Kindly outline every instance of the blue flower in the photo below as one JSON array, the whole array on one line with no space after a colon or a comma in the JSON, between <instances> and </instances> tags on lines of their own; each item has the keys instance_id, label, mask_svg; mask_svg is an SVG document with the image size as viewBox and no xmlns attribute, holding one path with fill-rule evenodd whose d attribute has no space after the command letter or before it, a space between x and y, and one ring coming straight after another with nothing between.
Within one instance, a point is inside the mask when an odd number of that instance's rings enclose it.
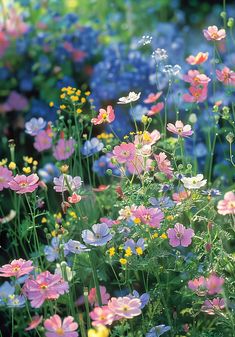
<instances>
[{"instance_id":1,"label":"blue flower","mask_svg":"<svg viewBox=\"0 0 235 337\"><path fill-rule=\"evenodd\" d=\"M112 234L111 236L109 228L106 223L102 223L100 224L94 224L92 227L92 231L90 230L84 230L82 231L82 235L83 241L87 244L94 246L102 246L112 239Z\"/></svg>"},{"instance_id":2,"label":"blue flower","mask_svg":"<svg viewBox=\"0 0 235 337\"><path fill-rule=\"evenodd\" d=\"M175 206L175 203L168 197L162 197L157 199L153 197L149 198L149 201L152 206L157 207L161 209L166 208L170 208Z\"/></svg>"},{"instance_id":3,"label":"blue flower","mask_svg":"<svg viewBox=\"0 0 235 337\"><path fill-rule=\"evenodd\" d=\"M130 109L130 114L131 118L137 121L141 121L143 116L147 114L148 113L148 109L145 107L139 104L140 105L136 105L133 109Z\"/></svg>"},{"instance_id":4,"label":"blue flower","mask_svg":"<svg viewBox=\"0 0 235 337\"><path fill-rule=\"evenodd\" d=\"M124 247L125 251L127 248L130 248L133 254L137 254L136 249L137 248L141 248L143 252L145 249L144 242L145 242L143 238L141 238L136 242L132 239L128 239L125 243Z\"/></svg>"},{"instance_id":5,"label":"blue flower","mask_svg":"<svg viewBox=\"0 0 235 337\"><path fill-rule=\"evenodd\" d=\"M4 305L8 302L7 301L9 295L13 295L15 291L15 287L11 285L8 281L5 281L0 287L0 305Z\"/></svg>"},{"instance_id":6,"label":"blue flower","mask_svg":"<svg viewBox=\"0 0 235 337\"><path fill-rule=\"evenodd\" d=\"M36 119L36 118L29 119L31 120L25 123L25 132L30 135L33 136L37 135L40 130L44 129L46 125L46 121L44 121L44 119L40 117L41 118Z\"/></svg>"},{"instance_id":7,"label":"blue flower","mask_svg":"<svg viewBox=\"0 0 235 337\"><path fill-rule=\"evenodd\" d=\"M98 138L94 137L90 139L92 140L87 140L84 144L81 149L81 153L85 156L91 156L96 153L97 153L103 149L104 145Z\"/></svg>"},{"instance_id":8,"label":"blue flower","mask_svg":"<svg viewBox=\"0 0 235 337\"><path fill-rule=\"evenodd\" d=\"M16 308L14 307L18 308L23 307L25 304L25 297L22 295L16 295L12 294L14 295L9 295L8 297L7 306L11 308Z\"/></svg>"},{"instance_id":9,"label":"blue flower","mask_svg":"<svg viewBox=\"0 0 235 337\"><path fill-rule=\"evenodd\" d=\"M48 245L44 247L44 253L48 261L52 262L58 259L59 257L59 249L60 239L57 237L53 237L51 241L51 246Z\"/></svg>"},{"instance_id":10,"label":"blue flower","mask_svg":"<svg viewBox=\"0 0 235 337\"><path fill-rule=\"evenodd\" d=\"M150 329L150 330L146 335L146 337L159 337L165 333L166 332L170 330L172 328L169 326L161 325L157 325L159 326L156 326Z\"/></svg>"},{"instance_id":11,"label":"blue flower","mask_svg":"<svg viewBox=\"0 0 235 337\"><path fill-rule=\"evenodd\" d=\"M135 289L131 295L130 293L129 297L133 298L136 298L140 299L141 303L141 304L140 308L142 309L148 304L150 297L151 296L147 293L143 293L145 294L139 295L139 294Z\"/></svg>"},{"instance_id":12,"label":"blue flower","mask_svg":"<svg viewBox=\"0 0 235 337\"><path fill-rule=\"evenodd\" d=\"M65 242L64 249L64 254L67 255L69 253L79 254L84 252L91 251L86 246L82 244L78 241L70 239L66 244Z\"/></svg>"},{"instance_id":13,"label":"blue flower","mask_svg":"<svg viewBox=\"0 0 235 337\"><path fill-rule=\"evenodd\" d=\"M40 177L43 182L48 183L53 181L54 177L58 177L60 175L60 171L59 170L55 165L51 163L48 163L44 165L44 167L38 170L38 174Z\"/></svg>"}]
</instances>

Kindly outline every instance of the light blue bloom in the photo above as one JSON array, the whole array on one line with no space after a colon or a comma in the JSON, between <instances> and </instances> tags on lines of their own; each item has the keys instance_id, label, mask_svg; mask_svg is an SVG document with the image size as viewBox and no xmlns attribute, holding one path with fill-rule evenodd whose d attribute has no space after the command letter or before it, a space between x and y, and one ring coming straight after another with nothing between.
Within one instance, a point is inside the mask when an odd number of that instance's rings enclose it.
<instances>
[{"instance_id":1,"label":"light blue bloom","mask_svg":"<svg viewBox=\"0 0 235 337\"><path fill-rule=\"evenodd\" d=\"M161 325L157 325L159 326L156 326L150 329L150 330L146 335L146 337L159 337L165 333L166 332L170 330L172 328L169 326Z\"/></svg>"}]
</instances>

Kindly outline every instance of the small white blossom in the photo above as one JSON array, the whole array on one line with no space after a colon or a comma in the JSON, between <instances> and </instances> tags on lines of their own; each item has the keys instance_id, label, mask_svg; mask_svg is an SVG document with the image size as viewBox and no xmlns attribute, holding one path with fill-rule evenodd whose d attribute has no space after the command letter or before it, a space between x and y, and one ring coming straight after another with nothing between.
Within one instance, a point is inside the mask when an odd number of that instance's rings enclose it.
<instances>
[{"instance_id":1,"label":"small white blossom","mask_svg":"<svg viewBox=\"0 0 235 337\"><path fill-rule=\"evenodd\" d=\"M198 189L206 185L207 181L205 178L203 181L203 174L199 174L194 177L184 177L180 180L183 182L185 188L188 189Z\"/></svg>"},{"instance_id":2,"label":"small white blossom","mask_svg":"<svg viewBox=\"0 0 235 337\"><path fill-rule=\"evenodd\" d=\"M160 62L166 60L168 57L167 51L164 49L157 48L152 54L152 56L155 60L156 62Z\"/></svg>"},{"instance_id":3,"label":"small white blossom","mask_svg":"<svg viewBox=\"0 0 235 337\"><path fill-rule=\"evenodd\" d=\"M121 104L126 104L136 101L140 98L141 93L140 91L137 95L135 92L131 92L127 95L129 96L119 98L119 101L116 103Z\"/></svg>"},{"instance_id":4,"label":"small white blossom","mask_svg":"<svg viewBox=\"0 0 235 337\"><path fill-rule=\"evenodd\" d=\"M142 37L138 42L138 44L140 44L144 46L145 45L150 44L152 40L152 36L147 35L143 35Z\"/></svg>"}]
</instances>

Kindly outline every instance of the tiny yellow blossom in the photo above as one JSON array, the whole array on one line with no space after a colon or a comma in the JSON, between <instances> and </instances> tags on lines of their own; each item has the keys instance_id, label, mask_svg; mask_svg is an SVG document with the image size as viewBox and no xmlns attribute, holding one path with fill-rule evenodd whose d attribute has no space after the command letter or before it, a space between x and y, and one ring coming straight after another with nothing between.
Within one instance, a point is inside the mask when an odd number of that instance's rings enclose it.
<instances>
[{"instance_id":1,"label":"tiny yellow blossom","mask_svg":"<svg viewBox=\"0 0 235 337\"><path fill-rule=\"evenodd\" d=\"M158 236L158 233L154 233L152 236L152 238L158 238L159 234Z\"/></svg>"},{"instance_id":2,"label":"tiny yellow blossom","mask_svg":"<svg viewBox=\"0 0 235 337\"><path fill-rule=\"evenodd\" d=\"M81 94L81 90L77 90L76 93L76 95L80 96Z\"/></svg>"},{"instance_id":3,"label":"tiny yellow blossom","mask_svg":"<svg viewBox=\"0 0 235 337\"><path fill-rule=\"evenodd\" d=\"M134 221L134 223L138 224L142 222L141 221L140 218L135 218Z\"/></svg>"},{"instance_id":4,"label":"tiny yellow blossom","mask_svg":"<svg viewBox=\"0 0 235 337\"><path fill-rule=\"evenodd\" d=\"M142 255L143 253L143 249L140 247L136 247L136 251L137 255Z\"/></svg>"},{"instance_id":5,"label":"tiny yellow blossom","mask_svg":"<svg viewBox=\"0 0 235 337\"><path fill-rule=\"evenodd\" d=\"M79 114L82 113L82 109L79 108L75 111Z\"/></svg>"},{"instance_id":6,"label":"tiny yellow blossom","mask_svg":"<svg viewBox=\"0 0 235 337\"><path fill-rule=\"evenodd\" d=\"M174 216L172 215L168 215L166 218L167 220L172 221L174 218Z\"/></svg>"},{"instance_id":7,"label":"tiny yellow blossom","mask_svg":"<svg viewBox=\"0 0 235 337\"><path fill-rule=\"evenodd\" d=\"M148 117L144 115L141 120L143 124L146 124L148 121Z\"/></svg>"},{"instance_id":8,"label":"tiny yellow blossom","mask_svg":"<svg viewBox=\"0 0 235 337\"><path fill-rule=\"evenodd\" d=\"M115 248L113 247L111 247L108 251L110 257L114 256L115 254Z\"/></svg>"},{"instance_id":9,"label":"tiny yellow blossom","mask_svg":"<svg viewBox=\"0 0 235 337\"><path fill-rule=\"evenodd\" d=\"M33 160L33 158L32 157L24 156L23 155L23 159L26 163L31 164L32 164Z\"/></svg>"},{"instance_id":10,"label":"tiny yellow blossom","mask_svg":"<svg viewBox=\"0 0 235 337\"><path fill-rule=\"evenodd\" d=\"M29 167L23 167L23 172L27 174L31 173L31 168Z\"/></svg>"},{"instance_id":11,"label":"tiny yellow blossom","mask_svg":"<svg viewBox=\"0 0 235 337\"><path fill-rule=\"evenodd\" d=\"M125 256L128 257L132 256L132 251L130 247L128 247L125 251Z\"/></svg>"},{"instance_id":12,"label":"tiny yellow blossom","mask_svg":"<svg viewBox=\"0 0 235 337\"><path fill-rule=\"evenodd\" d=\"M85 103L86 102L86 98L82 97L81 99L81 103Z\"/></svg>"},{"instance_id":13,"label":"tiny yellow blossom","mask_svg":"<svg viewBox=\"0 0 235 337\"><path fill-rule=\"evenodd\" d=\"M78 101L78 97L74 95L70 97L73 102L74 102Z\"/></svg>"},{"instance_id":14,"label":"tiny yellow blossom","mask_svg":"<svg viewBox=\"0 0 235 337\"><path fill-rule=\"evenodd\" d=\"M37 166L38 165L38 161L34 160L33 163L34 166Z\"/></svg>"},{"instance_id":15,"label":"tiny yellow blossom","mask_svg":"<svg viewBox=\"0 0 235 337\"><path fill-rule=\"evenodd\" d=\"M49 102L49 106L52 107L54 106L54 102L50 101L52 102Z\"/></svg>"},{"instance_id":16,"label":"tiny yellow blossom","mask_svg":"<svg viewBox=\"0 0 235 337\"><path fill-rule=\"evenodd\" d=\"M88 337L108 337L109 335L109 329L102 325L100 325L95 328L97 329L89 329L88 332Z\"/></svg>"},{"instance_id":17,"label":"tiny yellow blossom","mask_svg":"<svg viewBox=\"0 0 235 337\"><path fill-rule=\"evenodd\" d=\"M72 218L76 219L77 217L76 213L73 211L72 210L69 214Z\"/></svg>"},{"instance_id":18,"label":"tiny yellow blossom","mask_svg":"<svg viewBox=\"0 0 235 337\"><path fill-rule=\"evenodd\" d=\"M118 261L122 264L120 265L126 265L127 263L127 259L123 258L122 258Z\"/></svg>"},{"instance_id":19,"label":"tiny yellow blossom","mask_svg":"<svg viewBox=\"0 0 235 337\"><path fill-rule=\"evenodd\" d=\"M0 162L0 166L4 166L7 162L7 161L6 157L4 160L3 158Z\"/></svg>"},{"instance_id":20,"label":"tiny yellow blossom","mask_svg":"<svg viewBox=\"0 0 235 337\"><path fill-rule=\"evenodd\" d=\"M66 109L66 105L62 104L64 105L60 105L60 109L63 109L61 110Z\"/></svg>"},{"instance_id":21,"label":"tiny yellow blossom","mask_svg":"<svg viewBox=\"0 0 235 337\"><path fill-rule=\"evenodd\" d=\"M88 96L92 93L90 91L86 91L85 94L87 96Z\"/></svg>"},{"instance_id":22,"label":"tiny yellow blossom","mask_svg":"<svg viewBox=\"0 0 235 337\"><path fill-rule=\"evenodd\" d=\"M52 237L56 237L56 231L54 229L51 233Z\"/></svg>"},{"instance_id":23,"label":"tiny yellow blossom","mask_svg":"<svg viewBox=\"0 0 235 337\"><path fill-rule=\"evenodd\" d=\"M16 167L16 163L14 162L10 162L8 166L10 168L8 169L14 170Z\"/></svg>"},{"instance_id":24,"label":"tiny yellow blossom","mask_svg":"<svg viewBox=\"0 0 235 337\"><path fill-rule=\"evenodd\" d=\"M63 99L67 96L64 95L66 94L64 93L60 95L60 98Z\"/></svg>"},{"instance_id":25,"label":"tiny yellow blossom","mask_svg":"<svg viewBox=\"0 0 235 337\"><path fill-rule=\"evenodd\" d=\"M160 237L163 239L167 239L167 237L166 233L163 233Z\"/></svg>"},{"instance_id":26,"label":"tiny yellow blossom","mask_svg":"<svg viewBox=\"0 0 235 337\"><path fill-rule=\"evenodd\" d=\"M44 217L41 219L41 223L46 223L47 221L46 217Z\"/></svg>"}]
</instances>

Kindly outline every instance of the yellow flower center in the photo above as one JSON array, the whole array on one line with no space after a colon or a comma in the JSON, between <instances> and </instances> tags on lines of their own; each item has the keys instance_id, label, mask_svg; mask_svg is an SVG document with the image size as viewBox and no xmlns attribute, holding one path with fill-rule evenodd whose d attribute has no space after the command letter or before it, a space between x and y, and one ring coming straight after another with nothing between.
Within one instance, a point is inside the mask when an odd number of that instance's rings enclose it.
<instances>
[{"instance_id":1,"label":"yellow flower center","mask_svg":"<svg viewBox=\"0 0 235 337\"><path fill-rule=\"evenodd\" d=\"M64 335L64 331L63 328L59 327L61 328L56 329L56 332L59 336L63 336Z\"/></svg>"}]
</instances>

